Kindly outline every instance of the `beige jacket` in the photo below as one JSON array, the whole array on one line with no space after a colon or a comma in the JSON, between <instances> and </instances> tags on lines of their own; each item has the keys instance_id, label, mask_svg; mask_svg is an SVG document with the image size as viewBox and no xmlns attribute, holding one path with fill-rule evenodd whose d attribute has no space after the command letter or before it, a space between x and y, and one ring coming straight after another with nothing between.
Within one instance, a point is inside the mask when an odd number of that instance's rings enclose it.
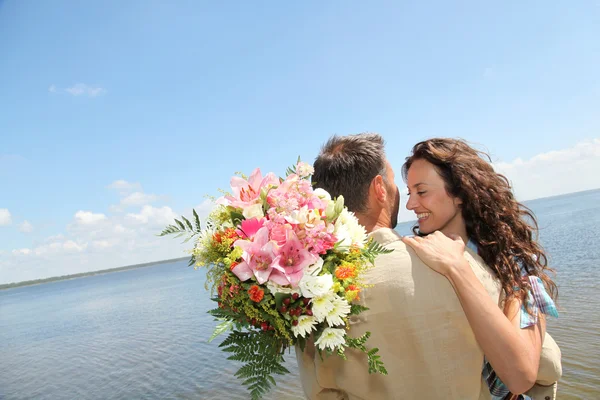
<instances>
[{"instance_id":1,"label":"beige jacket","mask_svg":"<svg viewBox=\"0 0 600 400\"><path fill-rule=\"evenodd\" d=\"M296 351L303 388L309 400L333 399L364 400L403 399L490 399L489 390L481 378L483 352L477 343L457 297L448 280L428 267L400 240L400 236L392 229L379 229L371 234L375 240L393 251L389 254L378 256L375 267L366 272L366 282L375 285L361 293L361 301L369 310L351 318L350 336L357 337L368 331L373 334L367 343L368 348L378 348L389 375L369 374L365 355L352 350L347 350L348 361L343 361L336 355L321 359L310 344L304 352ZM492 298L500 301L501 285L479 256L468 250L464 253L473 270Z\"/></svg>"}]
</instances>

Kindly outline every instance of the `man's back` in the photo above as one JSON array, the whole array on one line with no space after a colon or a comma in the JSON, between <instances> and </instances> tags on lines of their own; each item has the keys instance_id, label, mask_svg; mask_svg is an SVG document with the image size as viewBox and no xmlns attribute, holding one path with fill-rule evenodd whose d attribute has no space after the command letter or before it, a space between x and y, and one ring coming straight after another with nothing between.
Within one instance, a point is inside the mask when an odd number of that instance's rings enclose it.
<instances>
[{"instance_id":1,"label":"man's back","mask_svg":"<svg viewBox=\"0 0 600 400\"><path fill-rule=\"evenodd\" d=\"M446 278L438 274L422 263L415 253L402 242L396 232L390 229L380 229L372 233L372 237L381 244L394 251L390 254L378 256L376 266L367 272L364 281L375 286L365 290L361 295L361 303L370 309L351 319L351 336L356 337L369 330L372 334L367 344L371 348L378 347L388 372L387 376L369 374L365 355L351 350L347 350L348 361L344 361L335 356L320 358L311 347L304 354L297 350L297 356L306 395L311 399L410 399L414 398L433 399L472 399L489 398L489 391L481 381L483 354L477 343L453 288ZM465 253L474 271L492 298L500 300L500 284L478 256Z\"/></svg>"}]
</instances>

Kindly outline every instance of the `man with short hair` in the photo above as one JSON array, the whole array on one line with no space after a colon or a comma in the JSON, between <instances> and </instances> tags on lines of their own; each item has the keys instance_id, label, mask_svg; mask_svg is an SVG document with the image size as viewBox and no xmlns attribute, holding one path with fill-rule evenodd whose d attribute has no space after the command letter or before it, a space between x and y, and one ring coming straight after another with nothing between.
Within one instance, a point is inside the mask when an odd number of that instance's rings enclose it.
<instances>
[{"instance_id":1,"label":"man with short hair","mask_svg":"<svg viewBox=\"0 0 600 400\"><path fill-rule=\"evenodd\" d=\"M350 319L350 336L357 337L369 331L371 336L367 343L368 348L377 348L388 372L387 376L369 373L365 354L350 349L345 350L348 360L344 361L336 355L320 357L312 344L308 344L304 352L296 351L303 388L308 399L316 399L490 399L490 391L481 378L484 354L479 347L453 288L446 278L429 268L401 240L395 230L400 200L393 169L385 157L383 138L377 134L369 133L339 137L335 135L324 145L314 164L313 182L330 193L333 198L342 195L349 210L355 213L360 223L365 226L370 237L394 252L378 256L374 266L364 274L366 284L374 285L362 291L360 303L370 309ZM477 255L468 250L464 255L490 295L500 301L500 286L492 272Z\"/></svg>"}]
</instances>

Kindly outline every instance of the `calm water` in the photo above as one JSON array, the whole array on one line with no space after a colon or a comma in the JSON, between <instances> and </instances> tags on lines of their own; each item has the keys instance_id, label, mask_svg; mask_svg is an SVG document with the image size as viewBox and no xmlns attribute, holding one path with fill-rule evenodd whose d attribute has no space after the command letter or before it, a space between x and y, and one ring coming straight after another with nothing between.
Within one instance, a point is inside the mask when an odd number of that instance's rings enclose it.
<instances>
[{"instance_id":1,"label":"calm water","mask_svg":"<svg viewBox=\"0 0 600 400\"><path fill-rule=\"evenodd\" d=\"M244 399L248 397L233 376L237 366L226 360L217 348L218 340L210 344L206 341L215 325L206 312L212 305L203 287L204 274L186 267L185 261L92 277L0 291L0 398L5 399L224 399ZM558 321L550 321L549 330L562 349L564 375L559 385L559 399L583 399L600 398L600 300L598 296L600 276L600 245L600 190L528 202L540 220L542 242L550 254L552 265L558 270L561 316ZM287 367L293 373L281 379L272 399L302 399L294 357L291 353ZM410 225L404 224L398 229L407 234Z\"/></svg>"}]
</instances>

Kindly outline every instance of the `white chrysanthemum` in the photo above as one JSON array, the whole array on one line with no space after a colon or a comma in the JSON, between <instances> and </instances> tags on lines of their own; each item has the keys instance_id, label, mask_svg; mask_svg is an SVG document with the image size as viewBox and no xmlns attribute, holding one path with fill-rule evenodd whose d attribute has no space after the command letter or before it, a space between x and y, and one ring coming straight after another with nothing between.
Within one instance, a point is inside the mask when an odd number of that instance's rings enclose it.
<instances>
[{"instance_id":1,"label":"white chrysanthemum","mask_svg":"<svg viewBox=\"0 0 600 400\"><path fill-rule=\"evenodd\" d=\"M346 209L343 209L335 223L334 233L343 246L349 246L353 244L361 248L363 247L367 239L367 234L365 229L358 221L354 214Z\"/></svg>"},{"instance_id":2,"label":"white chrysanthemum","mask_svg":"<svg viewBox=\"0 0 600 400\"><path fill-rule=\"evenodd\" d=\"M344 335L345 335L344 329L334 328L325 328L320 336L315 343L319 349L324 350L328 348L333 351L335 351L337 347L344 345L345 343Z\"/></svg>"},{"instance_id":3,"label":"white chrysanthemum","mask_svg":"<svg viewBox=\"0 0 600 400\"><path fill-rule=\"evenodd\" d=\"M315 276L304 274L298 285L301 291L303 297L312 298L318 296L322 296L328 293L333 285L333 280L332 275L328 274L323 275L319 276Z\"/></svg>"},{"instance_id":4,"label":"white chrysanthemum","mask_svg":"<svg viewBox=\"0 0 600 400\"><path fill-rule=\"evenodd\" d=\"M310 332L314 330L317 322L314 316L303 315L298 318L298 323L296 326L292 326L292 331L295 337L299 336L305 338Z\"/></svg>"},{"instance_id":5,"label":"white chrysanthemum","mask_svg":"<svg viewBox=\"0 0 600 400\"><path fill-rule=\"evenodd\" d=\"M338 296L335 296L332 302L333 307L327 314L326 318L327 322L330 327L336 326L344 324L343 318L347 316L350 312L351 308L348 302L344 299Z\"/></svg>"},{"instance_id":6,"label":"white chrysanthemum","mask_svg":"<svg viewBox=\"0 0 600 400\"><path fill-rule=\"evenodd\" d=\"M328 292L327 294L320 296L314 297L311 302L313 315L317 320L317 322L322 322L326 318L330 311L334 309L333 300L335 296L333 292Z\"/></svg>"},{"instance_id":7,"label":"white chrysanthemum","mask_svg":"<svg viewBox=\"0 0 600 400\"><path fill-rule=\"evenodd\" d=\"M264 213L263 209L262 204L255 204L244 208L242 213L245 219L260 218L264 217Z\"/></svg>"}]
</instances>

